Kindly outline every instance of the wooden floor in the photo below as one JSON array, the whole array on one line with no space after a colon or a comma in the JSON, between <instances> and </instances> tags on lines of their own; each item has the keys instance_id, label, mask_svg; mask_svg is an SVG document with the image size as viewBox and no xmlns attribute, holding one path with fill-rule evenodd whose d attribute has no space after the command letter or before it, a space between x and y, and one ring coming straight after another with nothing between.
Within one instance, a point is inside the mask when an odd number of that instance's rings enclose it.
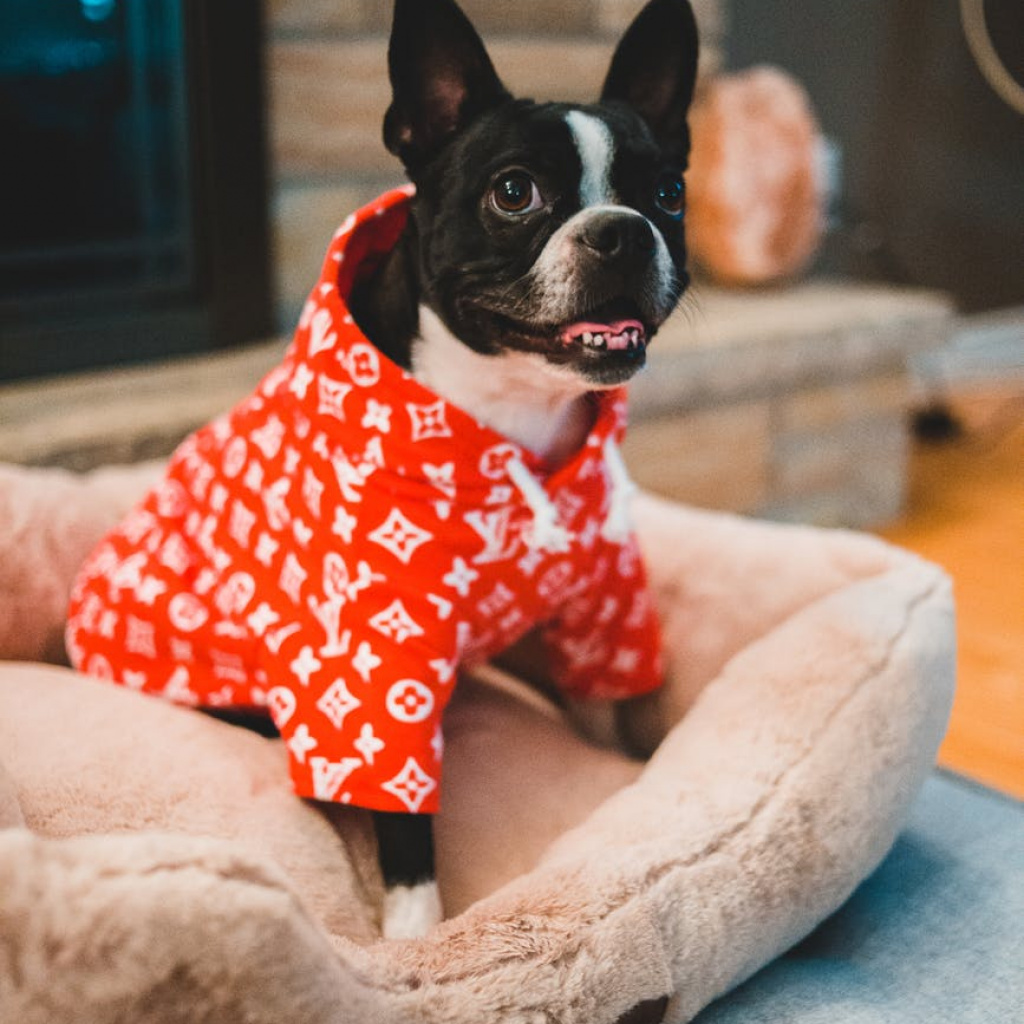
<instances>
[{"instance_id":1,"label":"wooden floor","mask_svg":"<svg viewBox=\"0 0 1024 1024\"><path fill-rule=\"evenodd\" d=\"M942 565L954 578L958 612L959 684L949 732L939 754L942 765L1024 799L1024 381L1015 384L959 392L949 403L964 431L958 438L942 443L917 443L912 457L912 479L907 512L902 520L883 532L884 536Z\"/></svg>"}]
</instances>

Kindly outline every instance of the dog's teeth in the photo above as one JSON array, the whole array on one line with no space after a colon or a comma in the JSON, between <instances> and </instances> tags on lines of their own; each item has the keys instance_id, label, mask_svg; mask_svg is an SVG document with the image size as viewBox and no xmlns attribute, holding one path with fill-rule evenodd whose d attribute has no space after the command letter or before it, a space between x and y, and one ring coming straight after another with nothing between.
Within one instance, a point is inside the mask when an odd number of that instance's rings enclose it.
<instances>
[{"instance_id":1,"label":"dog's teeth","mask_svg":"<svg viewBox=\"0 0 1024 1024\"><path fill-rule=\"evenodd\" d=\"M632 338L638 338L638 332L626 330L618 334L606 333L597 333L589 331L585 331L576 336L579 343L586 347L598 350L612 350L623 349L629 346Z\"/></svg>"}]
</instances>

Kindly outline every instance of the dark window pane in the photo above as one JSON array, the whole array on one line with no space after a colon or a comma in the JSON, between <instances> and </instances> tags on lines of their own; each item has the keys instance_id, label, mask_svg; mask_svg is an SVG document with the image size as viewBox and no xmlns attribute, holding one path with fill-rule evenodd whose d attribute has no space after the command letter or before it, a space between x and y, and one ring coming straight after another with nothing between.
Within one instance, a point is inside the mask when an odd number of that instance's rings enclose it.
<instances>
[{"instance_id":1,"label":"dark window pane","mask_svg":"<svg viewBox=\"0 0 1024 1024\"><path fill-rule=\"evenodd\" d=\"M4 0L0 5L0 133L6 154L0 161L0 301L73 298L77 293L124 290L140 301L155 293L181 293L191 287L191 230L188 200L184 33L178 4L167 0Z\"/></svg>"}]
</instances>

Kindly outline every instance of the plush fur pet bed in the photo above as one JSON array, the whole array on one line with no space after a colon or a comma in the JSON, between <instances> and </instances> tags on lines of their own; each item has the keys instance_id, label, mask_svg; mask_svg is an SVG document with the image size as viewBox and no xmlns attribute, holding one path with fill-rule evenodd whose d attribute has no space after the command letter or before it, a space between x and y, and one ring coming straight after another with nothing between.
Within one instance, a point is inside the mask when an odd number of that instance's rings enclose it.
<instances>
[{"instance_id":1,"label":"plush fur pet bed","mask_svg":"<svg viewBox=\"0 0 1024 1024\"><path fill-rule=\"evenodd\" d=\"M949 583L936 568L864 536L760 524L640 498L636 517L664 622L671 677L665 690L636 711L635 732L655 750L645 764L583 740L560 712L512 681L486 671L462 684L448 715L444 808L438 823L440 884L452 918L420 942L379 941L381 889L368 819L356 809L321 809L291 797L280 744L203 715L27 660L58 660L64 601L72 572L96 539L143 490L155 470L140 467L77 478L55 472L0 469L0 658L0 859L0 1019L25 1024L113 1024L121 1021L333 1024L682 1021L790 946L839 905L886 853L930 767L946 722L953 682L953 626Z\"/></svg>"}]
</instances>

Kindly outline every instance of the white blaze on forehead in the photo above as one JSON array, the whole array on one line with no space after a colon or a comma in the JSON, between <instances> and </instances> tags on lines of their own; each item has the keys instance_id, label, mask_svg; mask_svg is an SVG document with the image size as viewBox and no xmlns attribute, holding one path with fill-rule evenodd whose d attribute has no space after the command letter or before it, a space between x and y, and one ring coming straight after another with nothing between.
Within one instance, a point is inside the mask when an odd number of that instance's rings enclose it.
<instances>
[{"instance_id":1,"label":"white blaze on forehead","mask_svg":"<svg viewBox=\"0 0 1024 1024\"><path fill-rule=\"evenodd\" d=\"M614 155L614 145L611 132L606 124L595 116L574 110L564 116L571 133L582 165L580 188L580 200L584 207L614 201L609 185Z\"/></svg>"}]
</instances>

